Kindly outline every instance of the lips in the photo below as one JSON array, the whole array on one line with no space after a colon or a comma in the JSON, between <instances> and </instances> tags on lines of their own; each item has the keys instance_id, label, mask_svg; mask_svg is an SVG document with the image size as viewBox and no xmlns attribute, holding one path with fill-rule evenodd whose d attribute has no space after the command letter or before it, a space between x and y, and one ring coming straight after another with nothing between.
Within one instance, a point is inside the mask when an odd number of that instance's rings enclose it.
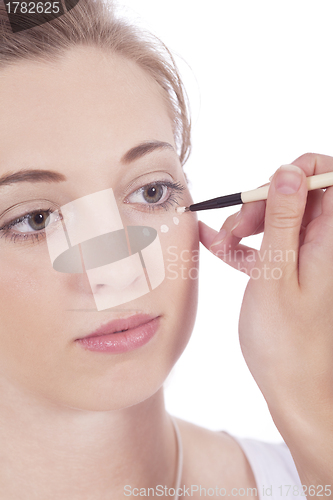
<instances>
[{"instance_id":1,"label":"lips","mask_svg":"<svg viewBox=\"0 0 333 500\"><path fill-rule=\"evenodd\" d=\"M114 334L137 328L154 320L158 316L144 314L141 314L115 320L101 326L96 330L92 333L88 334L87 336L81 337L75 340L87 339L88 338L97 337L109 334Z\"/></svg>"}]
</instances>

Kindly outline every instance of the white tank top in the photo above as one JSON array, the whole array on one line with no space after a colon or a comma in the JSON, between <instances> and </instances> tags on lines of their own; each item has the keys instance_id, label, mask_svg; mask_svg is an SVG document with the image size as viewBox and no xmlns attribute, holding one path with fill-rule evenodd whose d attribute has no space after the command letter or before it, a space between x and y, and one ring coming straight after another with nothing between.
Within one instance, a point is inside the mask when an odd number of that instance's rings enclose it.
<instances>
[{"instance_id":1,"label":"white tank top","mask_svg":"<svg viewBox=\"0 0 333 500\"><path fill-rule=\"evenodd\" d=\"M270 443L248 438L240 438L232 435L233 438L238 442L245 454L251 466L257 485L257 496L253 495L253 500L257 499L262 500L276 500L296 498L305 498L297 470L291 454L287 446L284 442L278 443Z\"/></svg>"}]
</instances>

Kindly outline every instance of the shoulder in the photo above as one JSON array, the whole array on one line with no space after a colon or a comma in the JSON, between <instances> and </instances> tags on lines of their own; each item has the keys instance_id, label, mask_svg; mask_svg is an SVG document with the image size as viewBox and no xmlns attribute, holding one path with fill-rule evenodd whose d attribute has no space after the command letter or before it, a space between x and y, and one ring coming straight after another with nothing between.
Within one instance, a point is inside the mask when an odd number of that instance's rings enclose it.
<instances>
[{"instance_id":1,"label":"shoulder","mask_svg":"<svg viewBox=\"0 0 333 500\"><path fill-rule=\"evenodd\" d=\"M244 497L239 490L238 498L231 490L243 488L246 492L255 487L260 498L264 487L269 486L274 493L271 498L281 498L281 492L278 488L280 484L292 485L302 492L301 482L291 454L286 444L282 441L278 443L271 443L254 439L234 437L223 431L211 431L180 419L176 419L182 437L184 458L183 480L186 485L199 484L204 488L218 487L226 489L226 496L231 496L235 499Z\"/></svg>"},{"instance_id":2,"label":"shoulder","mask_svg":"<svg viewBox=\"0 0 333 500\"><path fill-rule=\"evenodd\" d=\"M216 487L230 489L234 488L255 488L256 484L252 469L248 460L239 443L228 434L224 432L212 431L177 418L176 421L178 425L182 440L183 446L184 463L183 472L183 481L190 485L199 483L204 488Z\"/></svg>"},{"instance_id":3,"label":"shoulder","mask_svg":"<svg viewBox=\"0 0 333 500\"><path fill-rule=\"evenodd\" d=\"M286 483L290 483L297 487L301 487L301 483L295 463L291 454L285 442L274 443L266 442L248 438L235 438L241 445L248 459L259 487L266 483L277 484Z\"/></svg>"}]
</instances>

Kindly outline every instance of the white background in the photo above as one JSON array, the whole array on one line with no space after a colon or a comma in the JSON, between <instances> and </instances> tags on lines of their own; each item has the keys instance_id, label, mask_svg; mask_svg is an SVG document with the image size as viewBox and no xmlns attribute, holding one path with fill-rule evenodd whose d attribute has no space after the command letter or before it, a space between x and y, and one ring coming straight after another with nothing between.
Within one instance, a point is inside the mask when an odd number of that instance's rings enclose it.
<instances>
[{"instance_id":1,"label":"white background","mask_svg":"<svg viewBox=\"0 0 333 500\"><path fill-rule=\"evenodd\" d=\"M193 152L185 168L195 202L227 194L253 189L265 183L280 165L290 163L300 155L309 151L333 155L332 112L333 70L333 1L316 0L206 0L201 2L193 0L117 0L120 14L147 28L162 39L175 55L190 98L193 121ZM195 328L189 344L166 383L166 406L170 413L214 430L223 429L233 434L274 442L281 439L268 411L265 401L245 363L238 342L238 317L244 291L249 278L220 261L202 247L201 256L199 310ZM235 207L198 213L201 220L218 230L229 215L241 207ZM244 244L260 248L261 234L244 239Z\"/></svg>"}]
</instances>

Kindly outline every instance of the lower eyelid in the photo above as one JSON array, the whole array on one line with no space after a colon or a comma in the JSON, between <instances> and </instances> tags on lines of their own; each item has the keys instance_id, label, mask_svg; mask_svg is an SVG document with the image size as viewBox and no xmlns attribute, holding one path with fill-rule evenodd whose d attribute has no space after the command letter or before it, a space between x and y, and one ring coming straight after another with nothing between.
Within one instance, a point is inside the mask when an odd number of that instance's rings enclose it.
<instances>
[{"instance_id":1,"label":"lower eyelid","mask_svg":"<svg viewBox=\"0 0 333 500\"><path fill-rule=\"evenodd\" d=\"M175 198L173 193L171 193L171 195L162 203L143 203L131 204L133 205L133 209L148 213L153 212L160 211L164 210L165 211L169 209L169 208L179 204L178 200Z\"/></svg>"}]
</instances>

